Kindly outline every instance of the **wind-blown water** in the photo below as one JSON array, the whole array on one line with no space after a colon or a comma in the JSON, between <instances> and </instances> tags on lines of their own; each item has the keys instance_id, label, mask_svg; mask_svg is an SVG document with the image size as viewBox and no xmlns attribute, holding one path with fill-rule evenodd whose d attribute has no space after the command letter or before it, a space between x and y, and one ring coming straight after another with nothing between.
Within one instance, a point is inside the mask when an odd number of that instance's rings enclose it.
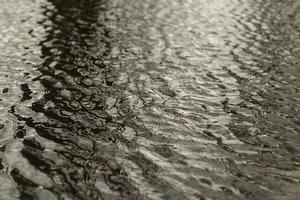
<instances>
[{"instance_id":1,"label":"wind-blown water","mask_svg":"<svg viewBox=\"0 0 300 200\"><path fill-rule=\"evenodd\" d=\"M28 1L2 0L0 10L0 190L0 199L83 199L149 199L153 200L220 199L297 200L300 195L300 64L300 3L296 0L168 0L161 1L145 0L126 1L122 0L34 0Z\"/></svg>"}]
</instances>

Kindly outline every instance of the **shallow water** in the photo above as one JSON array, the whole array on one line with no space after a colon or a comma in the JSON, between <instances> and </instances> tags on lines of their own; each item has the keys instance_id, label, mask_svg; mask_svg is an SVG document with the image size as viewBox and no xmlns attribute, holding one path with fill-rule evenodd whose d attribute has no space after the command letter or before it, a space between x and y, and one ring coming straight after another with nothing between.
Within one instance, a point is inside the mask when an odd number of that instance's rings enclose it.
<instances>
[{"instance_id":1,"label":"shallow water","mask_svg":"<svg viewBox=\"0 0 300 200\"><path fill-rule=\"evenodd\" d=\"M0 10L0 176L0 199L155 199L221 199L297 200L300 195L300 116L299 112L300 92L300 3L296 0L192 0L136 1L114 0L109 1L89 0L2 0Z\"/></svg>"}]
</instances>

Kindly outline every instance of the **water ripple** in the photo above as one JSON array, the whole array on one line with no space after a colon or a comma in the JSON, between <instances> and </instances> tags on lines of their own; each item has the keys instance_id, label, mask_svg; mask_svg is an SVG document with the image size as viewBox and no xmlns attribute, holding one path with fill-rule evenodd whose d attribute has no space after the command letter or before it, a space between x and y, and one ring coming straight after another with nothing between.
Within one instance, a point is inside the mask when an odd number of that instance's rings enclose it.
<instances>
[{"instance_id":1,"label":"water ripple","mask_svg":"<svg viewBox=\"0 0 300 200\"><path fill-rule=\"evenodd\" d=\"M0 198L13 199L207 199L298 199L300 186L299 168L300 164L299 129L299 82L299 38L298 15L299 3L295 0L282 1L262 0L245 1L241 0L199 0L131 1L115 0L111 1L85 0L39 0L26 3L6 0L0 10L1 81L0 113Z\"/></svg>"}]
</instances>

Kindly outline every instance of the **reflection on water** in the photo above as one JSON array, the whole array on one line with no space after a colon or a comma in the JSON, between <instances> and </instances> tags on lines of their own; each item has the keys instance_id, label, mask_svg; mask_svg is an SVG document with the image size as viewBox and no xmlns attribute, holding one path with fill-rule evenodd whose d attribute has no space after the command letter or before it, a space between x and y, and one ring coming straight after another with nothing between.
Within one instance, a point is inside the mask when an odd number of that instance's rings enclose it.
<instances>
[{"instance_id":1,"label":"reflection on water","mask_svg":"<svg viewBox=\"0 0 300 200\"><path fill-rule=\"evenodd\" d=\"M300 76L299 67L299 34L297 24L300 18L297 14L298 5L295 0L283 1L199 0L131 1L115 0L111 1L87 0L41 0L24 3L7 0L0 9L1 45L3 52L0 57L2 64L1 83L0 160L0 192L4 199L207 199L297 199L300 190L299 101Z\"/></svg>"}]
</instances>

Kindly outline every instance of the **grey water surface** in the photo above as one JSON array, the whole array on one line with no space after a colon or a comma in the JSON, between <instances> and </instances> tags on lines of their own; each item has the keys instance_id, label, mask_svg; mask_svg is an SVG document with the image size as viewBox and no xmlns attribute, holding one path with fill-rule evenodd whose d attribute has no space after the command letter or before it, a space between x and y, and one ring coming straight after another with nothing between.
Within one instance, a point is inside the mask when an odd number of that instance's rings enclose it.
<instances>
[{"instance_id":1,"label":"grey water surface","mask_svg":"<svg viewBox=\"0 0 300 200\"><path fill-rule=\"evenodd\" d=\"M165 200L300 200L300 1L295 0L93 0L0 0L0 200L20 200L88 200L92 199Z\"/></svg>"}]
</instances>

